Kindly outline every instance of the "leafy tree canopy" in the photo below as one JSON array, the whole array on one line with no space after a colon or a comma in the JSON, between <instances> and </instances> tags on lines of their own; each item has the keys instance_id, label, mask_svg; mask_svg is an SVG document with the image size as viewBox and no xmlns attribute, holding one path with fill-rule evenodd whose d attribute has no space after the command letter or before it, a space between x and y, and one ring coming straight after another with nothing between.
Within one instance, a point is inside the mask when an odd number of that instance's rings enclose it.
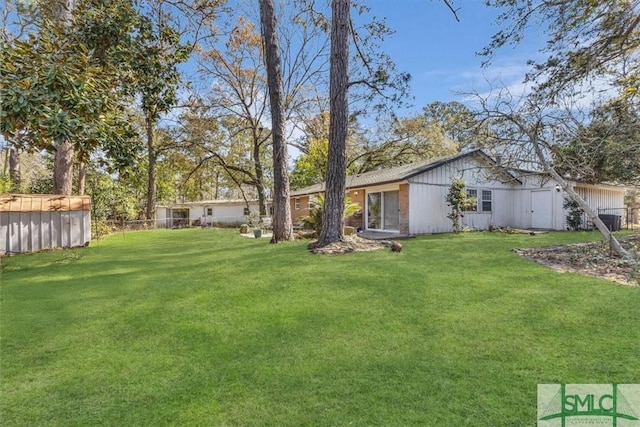
<instances>
[{"instance_id":1,"label":"leafy tree canopy","mask_svg":"<svg viewBox=\"0 0 640 427\"><path fill-rule=\"evenodd\" d=\"M5 38L1 43L3 54L0 60L0 132L17 145L28 149L53 151L56 141L71 141L78 152L89 153L101 147L118 166L124 166L136 153L136 146L132 143L135 133L123 102L122 91L118 90L123 77L122 62L129 43L128 36L138 15L128 1L114 0L110 2L79 1L71 26L46 18L47 13L34 17L35 23L28 32Z\"/></svg>"},{"instance_id":2,"label":"leafy tree canopy","mask_svg":"<svg viewBox=\"0 0 640 427\"><path fill-rule=\"evenodd\" d=\"M640 46L640 3L636 0L485 0L485 4L503 9L498 21L501 28L493 37L491 42L481 53L490 60L495 51L506 44L518 44L524 37L527 29L535 26L542 29L549 36L543 52L548 55L546 60L539 62L531 60L532 70L526 78L537 83L538 87L534 94L539 99L555 100L559 97L582 89L580 84L592 84L594 78L606 76L617 76L616 81L623 96L637 93L640 80L639 50ZM621 69L630 70L620 76Z\"/></svg>"},{"instance_id":3,"label":"leafy tree canopy","mask_svg":"<svg viewBox=\"0 0 640 427\"><path fill-rule=\"evenodd\" d=\"M581 125L566 144L562 144L553 152L558 171L566 175L592 183L605 182L615 182L633 185L640 185L640 111L637 104L631 103L624 99L610 102L592 112L590 121L585 125Z\"/></svg>"}]
</instances>

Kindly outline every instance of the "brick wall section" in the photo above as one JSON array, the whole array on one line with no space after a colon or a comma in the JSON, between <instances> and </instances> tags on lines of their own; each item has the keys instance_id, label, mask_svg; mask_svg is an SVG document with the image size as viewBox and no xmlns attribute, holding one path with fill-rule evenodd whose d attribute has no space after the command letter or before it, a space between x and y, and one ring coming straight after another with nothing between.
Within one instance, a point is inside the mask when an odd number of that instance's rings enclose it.
<instances>
[{"instance_id":1,"label":"brick wall section","mask_svg":"<svg viewBox=\"0 0 640 427\"><path fill-rule=\"evenodd\" d=\"M307 216L309 213L309 196L301 196L297 197L290 197L290 205L292 220L294 224L298 222L298 218L302 216ZM299 199L299 209L295 209L295 198Z\"/></svg>"},{"instance_id":2,"label":"brick wall section","mask_svg":"<svg viewBox=\"0 0 640 427\"><path fill-rule=\"evenodd\" d=\"M362 211L360 215L353 215L345 219L345 225L348 226L364 229L365 207L365 191L361 188L356 190L349 190L347 195L350 197L351 201L360 205ZM294 224L298 222L298 218L302 216L307 216L309 213L310 203L309 205L310 199L308 195L302 195L304 196L290 197L290 204L292 220ZM295 210L295 198L299 199L299 209ZM354 193L358 191L358 195Z\"/></svg>"},{"instance_id":3,"label":"brick wall section","mask_svg":"<svg viewBox=\"0 0 640 427\"><path fill-rule=\"evenodd\" d=\"M409 184L400 184L399 189L399 230L400 234L405 235L409 235Z\"/></svg>"},{"instance_id":4,"label":"brick wall section","mask_svg":"<svg viewBox=\"0 0 640 427\"><path fill-rule=\"evenodd\" d=\"M345 219L345 225L348 226L364 229L365 207L365 191L362 189L356 189L354 190L349 190L347 195L353 203L357 203L360 205L361 211L360 215L354 215L350 216ZM354 194L357 192L359 194Z\"/></svg>"}]
</instances>

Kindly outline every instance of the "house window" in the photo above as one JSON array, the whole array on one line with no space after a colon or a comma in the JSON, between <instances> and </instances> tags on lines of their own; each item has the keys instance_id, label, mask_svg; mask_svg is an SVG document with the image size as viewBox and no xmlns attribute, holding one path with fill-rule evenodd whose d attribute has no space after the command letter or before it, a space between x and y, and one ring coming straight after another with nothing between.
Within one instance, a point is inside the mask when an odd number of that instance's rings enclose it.
<instances>
[{"instance_id":1,"label":"house window","mask_svg":"<svg viewBox=\"0 0 640 427\"><path fill-rule=\"evenodd\" d=\"M470 199L476 199L476 202L478 199L478 193L476 189L467 189L467 198ZM468 210L471 211L477 211L477 203L476 206L473 208Z\"/></svg>"},{"instance_id":2,"label":"house window","mask_svg":"<svg viewBox=\"0 0 640 427\"><path fill-rule=\"evenodd\" d=\"M295 198L294 201L294 209L296 210L300 210L300 200L299 198Z\"/></svg>"},{"instance_id":3,"label":"house window","mask_svg":"<svg viewBox=\"0 0 640 427\"><path fill-rule=\"evenodd\" d=\"M475 198L477 202L476 206L472 209L468 211L492 212L492 190L487 190L467 189L467 198Z\"/></svg>"},{"instance_id":4,"label":"house window","mask_svg":"<svg viewBox=\"0 0 640 427\"><path fill-rule=\"evenodd\" d=\"M309 196L308 205L309 210L310 208L311 210L314 205L315 201L315 200L313 196Z\"/></svg>"},{"instance_id":5,"label":"house window","mask_svg":"<svg viewBox=\"0 0 640 427\"><path fill-rule=\"evenodd\" d=\"M208 216L212 216L213 214L213 209L211 208L207 208L206 211L206 215Z\"/></svg>"},{"instance_id":6,"label":"house window","mask_svg":"<svg viewBox=\"0 0 640 427\"><path fill-rule=\"evenodd\" d=\"M273 216L274 214L274 206L272 205L270 206L269 207L269 215Z\"/></svg>"},{"instance_id":7,"label":"house window","mask_svg":"<svg viewBox=\"0 0 640 427\"><path fill-rule=\"evenodd\" d=\"M249 208L245 207L243 210L243 215L247 216L251 213L250 212Z\"/></svg>"},{"instance_id":8,"label":"house window","mask_svg":"<svg viewBox=\"0 0 640 427\"><path fill-rule=\"evenodd\" d=\"M491 212L492 210L492 191L490 190L482 190L481 195L482 195L481 202L481 211L484 212Z\"/></svg>"}]
</instances>

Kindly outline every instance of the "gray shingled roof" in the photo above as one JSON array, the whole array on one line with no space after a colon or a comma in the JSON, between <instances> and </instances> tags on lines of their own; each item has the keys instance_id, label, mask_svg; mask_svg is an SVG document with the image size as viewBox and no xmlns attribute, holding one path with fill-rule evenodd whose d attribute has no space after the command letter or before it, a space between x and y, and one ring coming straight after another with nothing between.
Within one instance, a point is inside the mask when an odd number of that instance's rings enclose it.
<instances>
[{"instance_id":1,"label":"gray shingled roof","mask_svg":"<svg viewBox=\"0 0 640 427\"><path fill-rule=\"evenodd\" d=\"M357 175L351 175L346 177L346 189L370 186L403 181L419 174L423 173L441 166L467 156L474 155L480 156L494 165L496 163L481 150L475 150L470 152L459 154L454 156L442 157L380 170L372 171ZM325 182L293 191L291 191L291 196L320 193L325 190Z\"/></svg>"}]
</instances>

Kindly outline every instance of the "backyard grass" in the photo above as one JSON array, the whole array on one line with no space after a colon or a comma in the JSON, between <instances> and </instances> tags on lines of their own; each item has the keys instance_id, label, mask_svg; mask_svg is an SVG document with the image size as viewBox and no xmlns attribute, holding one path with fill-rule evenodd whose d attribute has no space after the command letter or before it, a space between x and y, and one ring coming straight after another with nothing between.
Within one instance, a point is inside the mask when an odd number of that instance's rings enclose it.
<instances>
[{"instance_id":1,"label":"backyard grass","mask_svg":"<svg viewBox=\"0 0 640 427\"><path fill-rule=\"evenodd\" d=\"M536 426L536 392L538 383L638 383L640 379L640 289L568 273L556 273L509 252L511 248L596 240L596 233L553 233L535 236L480 233L432 236L403 241L403 252L377 251L334 256L309 255L304 241L270 246L267 239L248 239L231 230L193 229L115 234L86 248L2 258L0 305L0 367L1 371L0 424L4 426L159 426L163 425L234 426Z\"/></svg>"}]
</instances>

